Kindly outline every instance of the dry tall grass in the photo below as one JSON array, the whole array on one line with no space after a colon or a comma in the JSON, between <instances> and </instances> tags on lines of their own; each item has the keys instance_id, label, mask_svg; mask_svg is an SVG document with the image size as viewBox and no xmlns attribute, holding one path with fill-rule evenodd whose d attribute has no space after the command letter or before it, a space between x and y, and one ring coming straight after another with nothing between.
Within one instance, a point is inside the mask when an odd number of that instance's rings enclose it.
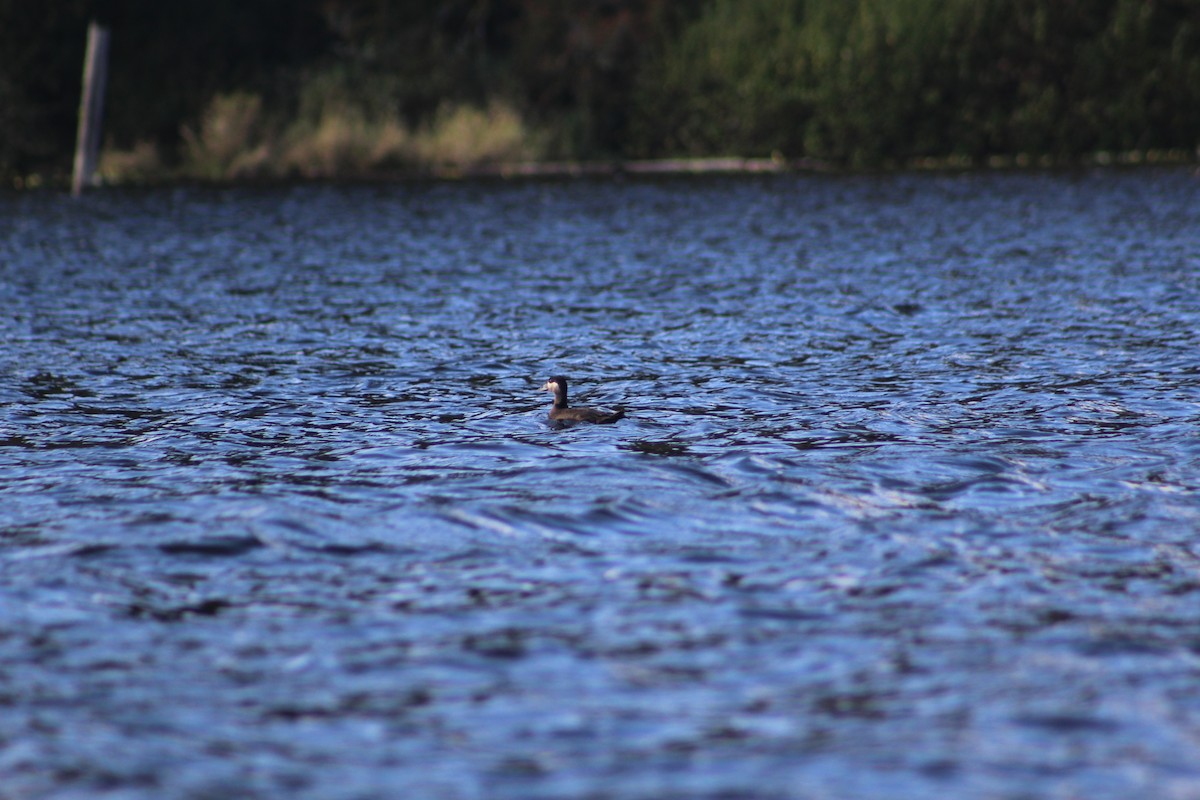
<instances>
[{"instance_id":1,"label":"dry tall grass","mask_svg":"<svg viewBox=\"0 0 1200 800\"><path fill-rule=\"evenodd\" d=\"M303 112L285 124L265 112L262 98L256 94L237 93L215 96L195 127L184 127L180 164L174 175L220 181L267 177L319 178L360 177L384 173L459 173L486 166L496 166L539 159L545 151L546 136L528 126L517 111L509 105L495 101L485 108L456 104L445 104L428 122L411 128L396 113L367 113L362 107L322 88L309 97ZM128 152L109 148L102 156L101 173L109 183L150 181L172 176L153 145L141 143Z\"/></svg>"},{"instance_id":2,"label":"dry tall grass","mask_svg":"<svg viewBox=\"0 0 1200 800\"><path fill-rule=\"evenodd\" d=\"M264 119L261 96L240 92L214 97L202 118L198 132L190 127L183 127L185 171L197 177L220 180L258 176L267 171L273 155L271 136Z\"/></svg>"},{"instance_id":3,"label":"dry tall grass","mask_svg":"<svg viewBox=\"0 0 1200 800\"><path fill-rule=\"evenodd\" d=\"M102 181L106 183L139 182L149 181L164 173L165 167L158 147L153 143L145 140L137 142L131 149L124 150L113 147L107 147L102 150L97 171Z\"/></svg>"},{"instance_id":4,"label":"dry tall grass","mask_svg":"<svg viewBox=\"0 0 1200 800\"><path fill-rule=\"evenodd\" d=\"M326 110L316 123L294 123L283 136L283 145L274 166L277 173L287 175L301 175L305 177L331 177L366 174L380 169L401 167L409 163L412 136L397 119L370 120L360 113L350 110Z\"/></svg>"},{"instance_id":5,"label":"dry tall grass","mask_svg":"<svg viewBox=\"0 0 1200 800\"><path fill-rule=\"evenodd\" d=\"M293 122L283 137L285 143L275 163L275 170L282 174L298 174L309 177L330 177L367 174L387 170L428 171L467 170L481 166L535 159L541 154L540 137L528 127L514 109L502 103L493 103L484 109L463 105L447 105L440 109L431 121L413 130L394 115L371 118L357 109L336 104L325 107L316 123Z\"/></svg>"},{"instance_id":6,"label":"dry tall grass","mask_svg":"<svg viewBox=\"0 0 1200 800\"><path fill-rule=\"evenodd\" d=\"M413 153L420 163L442 168L461 169L531 160L540 156L543 150L542 137L528 127L518 113L510 106L496 101L484 109L460 105L443 106L428 125L420 129L413 138Z\"/></svg>"}]
</instances>

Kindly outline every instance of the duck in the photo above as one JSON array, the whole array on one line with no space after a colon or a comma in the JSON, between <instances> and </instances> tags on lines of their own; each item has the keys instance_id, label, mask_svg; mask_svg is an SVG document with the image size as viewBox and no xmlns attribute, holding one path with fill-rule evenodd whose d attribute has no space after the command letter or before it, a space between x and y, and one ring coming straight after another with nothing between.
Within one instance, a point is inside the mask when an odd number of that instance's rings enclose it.
<instances>
[{"instance_id":1,"label":"duck","mask_svg":"<svg viewBox=\"0 0 1200 800\"><path fill-rule=\"evenodd\" d=\"M590 408L573 408L568 405L568 383L566 378L562 376L553 376L542 385L541 390L554 393L554 402L549 413L550 421L565 423L570 422L581 422L605 424L614 423L625 416L625 410L621 409L611 412Z\"/></svg>"}]
</instances>

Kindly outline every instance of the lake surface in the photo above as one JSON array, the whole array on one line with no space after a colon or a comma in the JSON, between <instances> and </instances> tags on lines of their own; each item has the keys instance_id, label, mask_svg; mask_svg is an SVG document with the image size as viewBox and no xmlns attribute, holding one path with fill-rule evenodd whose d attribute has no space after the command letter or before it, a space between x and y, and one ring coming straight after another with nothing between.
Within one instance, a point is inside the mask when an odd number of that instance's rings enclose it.
<instances>
[{"instance_id":1,"label":"lake surface","mask_svg":"<svg viewBox=\"0 0 1200 800\"><path fill-rule=\"evenodd\" d=\"M44 798L1066 798L1200 798L1200 179L1185 170L1081 173L426 184L95 193L78 201L43 192L0 198L0 799ZM579 403L628 409L617 425L550 428L542 381L563 373Z\"/></svg>"}]
</instances>

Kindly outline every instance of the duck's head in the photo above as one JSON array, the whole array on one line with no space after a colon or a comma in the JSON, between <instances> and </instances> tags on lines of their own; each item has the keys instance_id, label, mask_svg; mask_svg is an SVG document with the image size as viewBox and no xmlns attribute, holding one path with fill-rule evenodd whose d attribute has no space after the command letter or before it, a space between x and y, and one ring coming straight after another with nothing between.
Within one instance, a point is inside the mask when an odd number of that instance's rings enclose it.
<instances>
[{"instance_id":1,"label":"duck's head","mask_svg":"<svg viewBox=\"0 0 1200 800\"><path fill-rule=\"evenodd\" d=\"M555 404L565 406L568 388L567 379L562 376L552 376L541 386L541 390L553 393L555 396Z\"/></svg>"}]
</instances>

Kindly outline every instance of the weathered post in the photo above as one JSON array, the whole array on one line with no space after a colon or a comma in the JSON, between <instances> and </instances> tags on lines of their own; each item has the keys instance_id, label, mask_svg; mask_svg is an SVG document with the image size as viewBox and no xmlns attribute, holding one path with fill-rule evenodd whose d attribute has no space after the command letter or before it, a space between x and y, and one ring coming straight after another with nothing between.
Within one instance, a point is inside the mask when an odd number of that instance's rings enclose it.
<instances>
[{"instance_id":1,"label":"weathered post","mask_svg":"<svg viewBox=\"0 0 1200 800\"><path fill-rule=\"evenodd\" d=\"M90 185L97 164L101 138L101 126L106 80L109 30L92 21L89 26L83 76L83 90L80 107L72 186L72 195L79 196L85 185Z\"/></svg>"}]
</instances>

